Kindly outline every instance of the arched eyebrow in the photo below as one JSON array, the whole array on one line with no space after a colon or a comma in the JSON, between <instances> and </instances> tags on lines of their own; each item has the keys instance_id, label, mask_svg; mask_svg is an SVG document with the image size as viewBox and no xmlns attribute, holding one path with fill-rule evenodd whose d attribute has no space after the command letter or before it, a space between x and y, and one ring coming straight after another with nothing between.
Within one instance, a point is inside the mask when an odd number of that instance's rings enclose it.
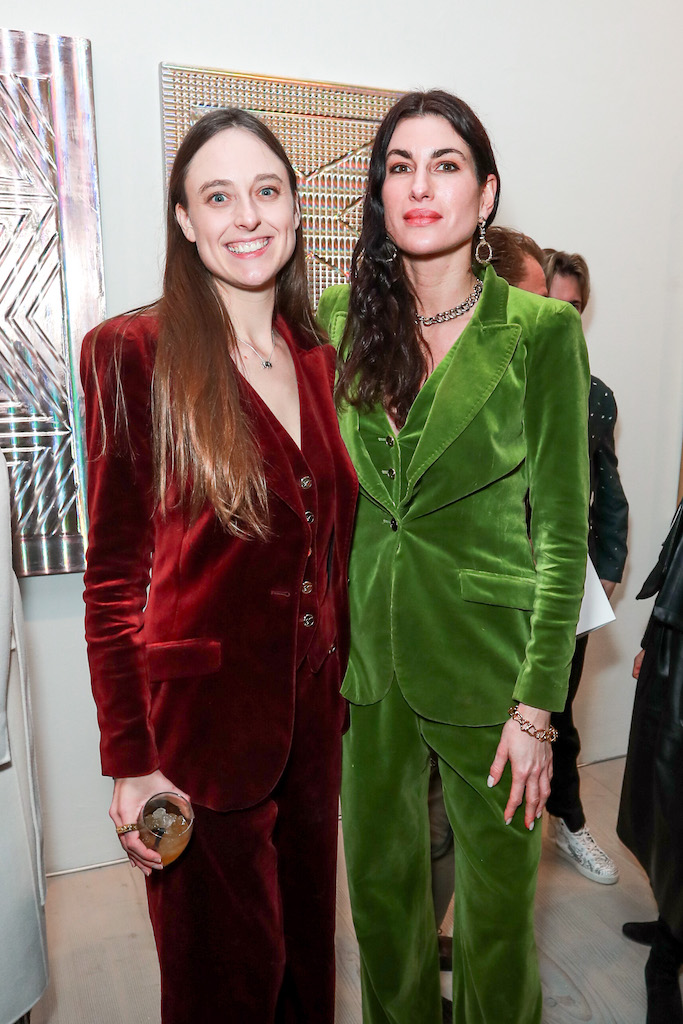
<instances>
[{"instance_id":1,"label":"arched eyebrow","mask_svg":"<svg viewBox=\"0 0 683 1024\"><path fill-rule=\"evenodd\" d=\"M226 188L234 187L234 182L229 179L216 179L204 183L200 186L198 192L201 195L210 190L217 188ZM275 172L258 174L254 179L254 184L261 184L268 181L283 184L283 179Z\"/></svg>"},{"instance_id":2,"label":"arched eyebrow","mask_svg":"<svg viewBox=\"0 0 683 1024\"><path fill-rule=\"evenodd\" d=\"M277 173L273 172L259 174L255 177L254 182L259 184L265 181L272 181L276 182L280 184L284 184L283 180Z\"/></svg>"},{"instance_id":3,"label":"arched eyebrow","mask_svg":"<svg viewBox=\"0 0 683 1024\"><path fill-rule=\"evenodd\" d=\"M431 155L431 159L437 159L450 154L458 155L461 159L466 160L468 156L462 151L453 147L448 147L442 149L434 150ZM407 151L398 149L393 149L388 151L387 158L394 156L409 160L413 158L411 153Z\"/></svg>"},{"instance_id":4,"label":"arched eyebrow","mask_svg":"<svg viewBox=\"0 0 683 1024\"><path fill-rule=\"evenodd\" d=\"M204 183L199 187L198 192L200 195L212 189L219 188L228 188L233 184L230 180L222 179L216 179Z\"/></svg>"},{"instance_id":5,"label":"arched eyebrow","mask_svg":"<svg viewBox=\"0 0 683 1024\"><path fill-rule=\"evenodd\" d=\"M460 157L461 159L466 160L468 156L462 151L453 147L446 148L433 151L432 156L433 159L438 159L449 154L453 154Z\"/></svg>"}]
</instances>

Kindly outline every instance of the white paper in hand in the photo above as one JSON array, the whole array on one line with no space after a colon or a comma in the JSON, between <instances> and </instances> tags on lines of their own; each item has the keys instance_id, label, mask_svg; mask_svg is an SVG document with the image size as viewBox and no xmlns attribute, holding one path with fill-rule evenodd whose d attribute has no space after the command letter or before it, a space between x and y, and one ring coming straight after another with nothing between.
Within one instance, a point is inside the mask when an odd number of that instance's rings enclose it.
<instances>
[{"instance_id":1,"label":"white paper in hand","mask_svg":"<svg viewBox=\"0 0 683 1024\"><path fill-rule=\"evenodd\" d=\"M581 636L600 628L615 619L615 615L590 557L587 560L585 588L576 632L576 636Z\"/></svg>"}]
</instances>

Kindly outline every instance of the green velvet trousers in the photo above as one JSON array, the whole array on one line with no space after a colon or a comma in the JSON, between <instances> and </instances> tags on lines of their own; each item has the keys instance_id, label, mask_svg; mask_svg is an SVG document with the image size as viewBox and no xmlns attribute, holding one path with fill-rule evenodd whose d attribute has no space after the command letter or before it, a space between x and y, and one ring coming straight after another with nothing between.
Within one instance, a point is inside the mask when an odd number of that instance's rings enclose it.
<instances>
[{"instance_id":1,"label":"green velvet trousers","mask_svg":"<svg viewBox=\"0 0 683 1024\"><path fill-rule=\"evenodd\" d=\"M351 705L351 726L344 739L342 795L343 832L352 910L360 951L364 1024L440 1024L442 1019L436 926L431 891L430 835L427 802L431 748L438 756L446 806L455 839L455 884L453 954L453 1019L456 1024L540 1024L542 1003L533 924L536 881L541 843L541 824L531 833L525 829L521 809L508 827L502 818L511 783L509 764L498 787L487 788L486 781L502 727L456 727L423 719L406 703L395 680L388 694L378 703L365 706Z\"/></svg>"}]
</instances>

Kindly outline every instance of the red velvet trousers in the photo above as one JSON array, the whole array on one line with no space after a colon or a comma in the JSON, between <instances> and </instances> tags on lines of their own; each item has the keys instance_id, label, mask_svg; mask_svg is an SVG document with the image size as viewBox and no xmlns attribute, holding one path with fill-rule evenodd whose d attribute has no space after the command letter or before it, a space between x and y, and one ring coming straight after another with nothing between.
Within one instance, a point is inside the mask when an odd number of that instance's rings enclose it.
<instances>
[{"instance_id":1,"label":"red velvet trousers","mask_svg":"<svg viewBox=\"0 0 683 1024\"><path fill-rule=\"evenodd\" d=\"M264 802L246 810L221 813L197 805L194 832L187 849L178 861L147 879L148 903L161 965L162 1024L196 1024L218 1020L231 1024L334 1024L334 938L337 840L341 737L346 705L340 697L337 655L333 653L315 676L304 665L298 674L293 738L289 758L277 787Z\"/></svg>"}]
</instances>

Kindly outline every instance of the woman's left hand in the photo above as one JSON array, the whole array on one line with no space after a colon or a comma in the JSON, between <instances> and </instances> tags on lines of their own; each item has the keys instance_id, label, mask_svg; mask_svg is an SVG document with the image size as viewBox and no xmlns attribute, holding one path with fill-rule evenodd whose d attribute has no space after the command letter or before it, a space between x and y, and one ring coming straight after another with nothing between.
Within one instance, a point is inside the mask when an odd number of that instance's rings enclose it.
<instances>
[{"instance_id":1,"label":"woman's left hand","mask_svg":"<svg viewBox=\"0 0 683 1024\"><path fill-rule=\"evenodd\" d=\"M552 776L552 748L549 742L542 742L523 731L518 723L511 719L504 725L494 760L491 766L488 781L490 787L496 785L501 779L506 763L510 761L512 773L512 783L509 797L504 813L506 824L510 824L516 810L525 798L524 821L528 830L533 829L535 820L541 816L550 792L550 783ZM520 703L518 707L520 715L539 729L547 729L550 724L550 712Z\"/></svg>"}]
</instances>

